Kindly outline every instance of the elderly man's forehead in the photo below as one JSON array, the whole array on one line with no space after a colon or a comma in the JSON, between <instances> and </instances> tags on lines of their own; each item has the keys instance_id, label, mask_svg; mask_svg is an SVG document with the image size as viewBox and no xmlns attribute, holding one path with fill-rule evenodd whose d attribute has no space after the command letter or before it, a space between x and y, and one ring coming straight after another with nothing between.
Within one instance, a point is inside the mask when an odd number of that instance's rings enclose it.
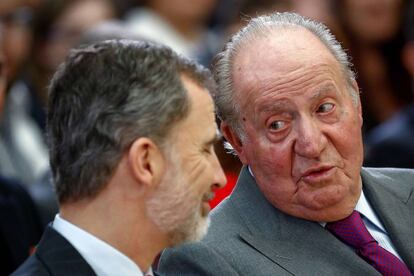
<instances>
[{"instance_id":1,"label":"elderly man's forehead","mask_svg":"<svg viewBox=\"0 0 414 276\"><path fill-rule=\"evenodd\" d=\"M235 61L236 69L242 69L247 67L241 65L249 65L249 68L261 67L267 64L268 61L273 62L273 58L277 59L278 63L272 65L277 69L283 69L284 66L298 62L302 62L304 58L306 62L319 59L322 56L328 56L334 59L333 55L317 36L305 28L298 26L289 26L287 27L271 27L267 33L260 33L252 39L244 41L235 57Z\"/></svg>"},{"instance_id":2,"label":"elderly man's forehead","mask_svg":"<svg viewBox=\"0 0 414 276\"><path fill-rule=\"evenodd\" d=\"M242 90L249 89L249 84L266 81L270 78L275 78L286 77L296 71L304 70L306 68L319 68L321 65L330 67L334 70L339 72L341 68L340 64L326 46L320 40L317 36L304 28L293 26L291 27L279 27L271 30L268 34L259 36L252 40L242 45L235 57L233 68L234 87L236 91L240 89Z\"/></svg>"}]
</instances>

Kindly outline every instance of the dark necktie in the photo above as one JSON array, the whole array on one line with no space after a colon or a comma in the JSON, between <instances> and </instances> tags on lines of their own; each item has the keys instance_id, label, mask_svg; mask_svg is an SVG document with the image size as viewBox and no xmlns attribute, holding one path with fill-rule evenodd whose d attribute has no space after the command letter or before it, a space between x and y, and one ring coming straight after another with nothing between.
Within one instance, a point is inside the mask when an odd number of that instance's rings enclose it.
<instances>
[{"instance_id":1,"label":"dark necktie","mask_svg":"<svg viewBox=\"0 0 414 276\"><path fill-rule=\"evenodd\" d=\"M342 241L355 249L357 254L370 264L383 275L412 275L407 266L394 255L378 245L377 241L373 238L366 228L362 220L360 214L356 211L355 211L348 217L339 221L327 223L326 228L338 238Z\"/></svg>"}]
</instances>

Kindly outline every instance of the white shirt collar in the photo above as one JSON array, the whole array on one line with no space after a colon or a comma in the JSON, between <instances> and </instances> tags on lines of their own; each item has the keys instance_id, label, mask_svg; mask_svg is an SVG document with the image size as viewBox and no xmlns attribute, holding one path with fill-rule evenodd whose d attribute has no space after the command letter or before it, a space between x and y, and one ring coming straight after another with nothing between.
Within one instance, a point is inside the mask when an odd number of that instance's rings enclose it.
<instances>
[{"instance_id":1,"label":"white shirt collar","mask_svg":"<svg viewBox=\"0 0 414 276\"><path fill-rule=\"evenodd\" d=\"M53 223L53 228L69 241L73 246L89 264L98 276L123 275L143 276L142 272L135 262L110 245L82 229L62 218L57 214ZM145 275L153 275L151 268Z\"/></svg>"},{"instance_id":2,"label":"white shirt collar","mask_svg":"<svg viewBox=\"0 0 414 276\"><path fill-rule=\"evenodd\" d=\"M368 220L377 227L381 229L382 231L386 232L385 228L384 227L375 213L369 202L367 200L364 194L363 190L361 190L361 194L356 206L355 209L357 211L361 214Z\"/></svg>"},{"instance_id":3,"label":"white shirt collar","mask_svg":"<svg viewBox=\"0 0 414 276\"><path fill-rule=\"evenodd\" d=\"M252 171L250 166L247 166L248 170L253 178L255 178L255 177Z\"/></svg>"}]
</instances>

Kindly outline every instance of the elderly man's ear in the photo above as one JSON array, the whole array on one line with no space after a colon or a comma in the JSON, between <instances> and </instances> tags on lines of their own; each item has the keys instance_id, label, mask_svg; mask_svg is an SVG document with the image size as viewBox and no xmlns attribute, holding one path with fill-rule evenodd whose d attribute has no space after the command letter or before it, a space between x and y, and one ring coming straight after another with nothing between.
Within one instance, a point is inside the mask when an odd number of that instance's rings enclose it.
<instances>
[{"instance_id":1,"label":"elderly man's ear","mask_svg":"<svg viewBox=\"0 0 414 276\"><path fill-rule=\"evenodd\" d=\"M231 145L237 154L241 162L246 165L247 161L245 157L245 152L243 146L243 144L238 134L225 122L221 122L220 128L223 135L226 139Z\"/></svg>"},{"instance_id":2,"label":"elderly man's ear","mask_svg":"<svg viewBox=\"0 0 414 276\"><path fill-rule=\"evenodd\" d=\"M156 145L150 138L143 137L134 141L129 150L128 155L128 163L132 176L138 184L142 185L142 189L154 189L161 181L165 171L166 167L166 161L164 156L159 146Z\"/></svg>"},{"instance_id":3,"label":"elderly man's ear","mask_svg":"<svg viewBox=\"0 0 414 276\"><path fill-rule=\"evenodd\" d=\"M363 121L362 110L362 106L360 97L359 92L359 87L355 79L354 81L353 79L352 84L353 88L356 94L357 94L356 97L358 97L357 109L359 120L360 127L362 127Z\"/></svg>"}]
</instances>

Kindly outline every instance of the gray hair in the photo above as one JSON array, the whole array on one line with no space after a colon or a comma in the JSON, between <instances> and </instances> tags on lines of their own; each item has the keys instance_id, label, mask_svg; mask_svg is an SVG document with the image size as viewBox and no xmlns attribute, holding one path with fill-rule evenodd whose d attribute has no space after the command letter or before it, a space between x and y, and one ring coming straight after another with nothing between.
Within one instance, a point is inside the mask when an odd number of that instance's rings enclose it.
<instances>
[{"instance_id":1,"label":"gray hair","mask_svg":"<svg viewBox=\"0 0 414 276\"><path fill-rule=\"evenodd\" d=\"M234 99L233 82L232 78L234 61L237 55L245 45L252 41L274 34L270 32L285 27L298 27L307 29L317 37L327 48L333 55L340 65L349 85L354 103L358 103L359 99L358 92L352 90L352 84L355 79L355 74L352 69L352 66L347 55L339 43L331 33L327 27L323 24L304 17L295 13L286 12L282 13L277 13L261 16L251 19L249 23L237 33L233 35L231 39L225 46L224 50L216 56L214 63L214 76L218 86L217 92L214 96L217 112L220 119L225 122L238 134L240 138L244 137L243 129L238 116L240 113L240 108Z\"/></svg>"},{"instance_id":2,"label":"gray hair","mask_svg":"<svg viewBox=\"0 0 414 276\"><path fill-rule=\"evenodd\" d=\"M50 84L47 121L48 140L50 149L50 162L59 202L75 201L88 197L93 197L103 188L113 173L123 154L138 137L147 137L151 139L164 150L169 132L175 124L188 114L190 107L188 95L181 80L183 74L189 77L199 85L208 89L214 89L214 83L208 70L193 62L176 54L168 47L149 42L125 40L112 40L97 43L72 50L64 64L59 67Z\"/></svg>"}]
</instances>

